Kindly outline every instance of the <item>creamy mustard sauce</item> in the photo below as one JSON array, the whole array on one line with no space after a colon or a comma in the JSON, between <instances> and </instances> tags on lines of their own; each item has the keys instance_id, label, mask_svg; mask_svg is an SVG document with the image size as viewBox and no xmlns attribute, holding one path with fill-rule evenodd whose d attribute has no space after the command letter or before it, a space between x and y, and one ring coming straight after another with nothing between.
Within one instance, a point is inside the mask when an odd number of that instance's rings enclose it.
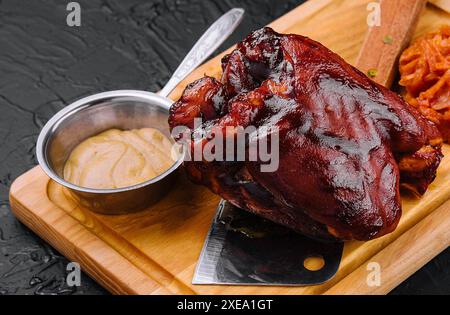
<instances>
[{"instance_id":1,"label":"creamy mustard sauce","mask_svg":"<svg viewBox=\"0 0 450 315\"><path fill-rule=\"evenodd\" d=\"M159 131L153 128L141 128L143 129L125 130L111 129L89 138L79 144L71 153L64 167L64 179L73 184L86 188L107 189L121 188L141 183L161 174L172 166L175 161L171 156L172 142Z\"/></svg>"}]
</instances>

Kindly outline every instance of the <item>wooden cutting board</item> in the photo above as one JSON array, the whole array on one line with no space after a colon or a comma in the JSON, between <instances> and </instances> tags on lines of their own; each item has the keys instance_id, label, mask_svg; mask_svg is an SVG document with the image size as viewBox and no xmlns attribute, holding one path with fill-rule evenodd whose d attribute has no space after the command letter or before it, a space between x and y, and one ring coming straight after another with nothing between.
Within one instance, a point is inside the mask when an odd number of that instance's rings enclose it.
<instances>
[{"instance_id":1,"label":"wooden cutting board","mask_svg":"<svg viewBox=\"0 0 450 315\"><path fill-rule=\"evenodd\" d=\"M135 214L112 216L99 215L79 206L65 189L49 179L38 166L18 178L11 187L10 196L11 206L15 216L72 261L77 261L88 274L113 293L144 294L271 294L372 293L383 294L388 292L404 280L450 244L450 189L450 146L445 144L443 159L436 179L422 198L406 195L402 196L403 214L398 227L393 233L369 242L346 242L340 267L334 278L321 285L304 287L192 285L191 281L196 264L219 199L206 188L192 184L182 175L167 196L157 204L146 210ZM311 0L270 24L276 31L303 34L319 41L339 54L350 63L359 64L365 59L358 55L368 29L366 21L368 0ZM428 4L420 18L414 37L438 28L442 23L450 23L449 15L436 7ZM220 55L199 68L174 91L172 97L177 98L187 83L206 74L216 76L220 73ZM377 262L381 268L381 281L379 286L369 286L366 280L371 270L367 269L370 262Z\"/></svg>"}]
</instances>

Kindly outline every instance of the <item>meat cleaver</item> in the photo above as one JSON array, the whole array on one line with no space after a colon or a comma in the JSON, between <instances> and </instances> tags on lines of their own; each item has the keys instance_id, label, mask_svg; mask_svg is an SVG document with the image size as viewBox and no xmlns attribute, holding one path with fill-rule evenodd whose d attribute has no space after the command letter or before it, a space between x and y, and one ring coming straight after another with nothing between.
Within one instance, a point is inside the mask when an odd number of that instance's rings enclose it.
<instances>
[{"instance_id":1,"label":"meat cleaver","mask_svg":"<svg viewBox=\"0 0 450 315\"><path fill-rule=\"evenodd\" d=\"M332 242L326 243L313 240L284 227L257 216L234 206L225 200L221 200L209 231L198 261L192 282L194 284L260 285L300 286L320 284L332 278L338 270L344 246L342 242ZM305 258L320 257L324 263L322 268L314 271L308 269L304 266Z\"/></svg>"}]
</instances>

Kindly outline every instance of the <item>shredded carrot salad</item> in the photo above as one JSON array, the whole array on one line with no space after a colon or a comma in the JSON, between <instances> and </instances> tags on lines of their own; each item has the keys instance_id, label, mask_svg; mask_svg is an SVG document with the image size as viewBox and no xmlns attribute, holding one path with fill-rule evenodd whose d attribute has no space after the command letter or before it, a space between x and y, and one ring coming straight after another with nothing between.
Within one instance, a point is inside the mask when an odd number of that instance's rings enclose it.
<instances>
[{"instance_id":1,"label":"shredded carrot salad","mask_svg":"<svg viewBox=\"0 0 450 315\"><path fill-rule=\"evenodd\" d=\"M439 31L428 34L418 39L408 48L403 52L400 58L399 65L401 78L399 84L404 87L404 97L407 102L418 109L425 116L436 124L441 132L445 141L450 142L450 33L450 25L446 25L441 27Z\"/></svg>"}]
</instances>

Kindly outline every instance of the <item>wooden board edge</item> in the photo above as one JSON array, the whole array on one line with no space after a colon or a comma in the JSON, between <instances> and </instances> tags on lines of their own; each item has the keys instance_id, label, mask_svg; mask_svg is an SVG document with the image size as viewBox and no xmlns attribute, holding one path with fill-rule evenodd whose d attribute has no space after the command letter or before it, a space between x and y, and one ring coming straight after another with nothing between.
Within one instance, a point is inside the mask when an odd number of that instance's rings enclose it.
<instances>
[{"instance_id":1,"label":"wooden board edge","mask_svg":"<svg viewBox=\"0 0 450 315\"><path fill-rule=\"evenodd\" d=\"M11 185L9 197L11 210L18 220L28 227L71 261L79 263L84 272L94 279L111 293L116 294L175 294L178 292L173 292L163 287L148 276L135 266L127 259L115 251L99 238L88 230L78 222L56 206L52 206L52 222L46 221L33 213L20 203L14 196L16 186L15 182L20 179L23 175ZM103 266L99 261L104 261L105 257L111 261L118 262ZM79 233L88 238L88 241L79 242ZM126 266L126 272L119 270L119 266ZM77 246L73 245L77 242Z\"/></svg>"},{"instance_id":2,"label":"wooden board edge","mask_svg":"<svg viewBox=\"0 0 450 315\"><path fill-rule=\"evenodd\" d=\"M437 255L450 246L450 200L448 200L441 205L420 221L402 234L394 241L369 259L348 275L324 293L334 295L338 294L355 295L364 294L379 295L388 293L426 264ZM379 268L380 282L378 286L376 278L370 278L376 268ZM369 285L367 279L371 281L372 285ZM368 263L376 263L371 265Z\"/></svg>"},{"instance_id":3,"label":"wooden board edge","mask_svg":"<svg viewBox=\"0 0 450 315\"><path fill-rule=\"evenodd\" d=\"M16 192L26 187L25 175L31 175L32 169L16 179L11 186L10 195L11 210L18 219L36 233L70 260L80 262L82 269L109 291L114 294L180 294L158 283L119 253L114 250L104 241L87 229L68 214L55 205L51 204L51 215L41 218L25 206L14 196ZM450 200L443 203L424 218L398 236L394 241L362 263L353 271L323 293L327 294L386 294L419 269L448 246L450 242ZM387 281L379 287L368 287L365 281L368 273L366 264L373 261L380 263L383 278L392 277L393 281ZM401 268L395 268L396 260L409 259L409 264L400 263ZM118 262L107 266L103 266L105 257L110 261ZM80 244L80 233L90 239ZM123 263L127 266L125 273L117 268ZM419 244L428 244L420 248ZM395 257L395 261L390 258Z\"/></svg>"}]
</instances>

